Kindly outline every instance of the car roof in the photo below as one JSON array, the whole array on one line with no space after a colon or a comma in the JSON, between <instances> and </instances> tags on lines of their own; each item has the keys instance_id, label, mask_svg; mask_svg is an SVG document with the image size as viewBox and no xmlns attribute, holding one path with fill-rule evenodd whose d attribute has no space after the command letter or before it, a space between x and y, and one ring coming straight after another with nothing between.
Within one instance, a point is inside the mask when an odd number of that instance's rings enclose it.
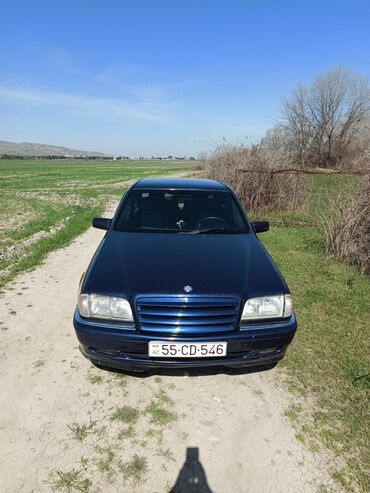
<instances>
[{"instance_id":1,"label":"car roof","mask_svg":"<svg viewBox=\"0 0 370 493\"><path fill-rule=\"evenodd\" d=\"M159 177L157 178L144 178L136 182L133 186L134 189L166 189L175 190L177 189L182 190L186 189L197 190L220 190L227 191L228 189L224 183L214 180L205 179L189 178L165 177Z\"/></svg>"}]
</instances>

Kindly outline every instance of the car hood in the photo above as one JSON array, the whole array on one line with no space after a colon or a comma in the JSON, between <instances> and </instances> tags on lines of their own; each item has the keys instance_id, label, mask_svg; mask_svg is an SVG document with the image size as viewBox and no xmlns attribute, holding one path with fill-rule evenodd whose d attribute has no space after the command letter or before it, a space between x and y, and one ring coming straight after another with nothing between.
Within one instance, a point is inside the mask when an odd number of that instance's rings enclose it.
<instances>
[{"instance_id":1,"label":"car hood","mask_svg":"<svg viewBox=\"0 0 370 493\"><path fill-rule=\"evenodd\" d=\"M192 294L205 295L230 295L244 298L289 292L285 282L271 258L255 235L251 233L243 234L180 234L132 233L111 231L105 236L92 261L84 280L83 291L122 296L130 298L145 294L184 294L184 286L191 286Z\"/></svg>"}]
</instances>

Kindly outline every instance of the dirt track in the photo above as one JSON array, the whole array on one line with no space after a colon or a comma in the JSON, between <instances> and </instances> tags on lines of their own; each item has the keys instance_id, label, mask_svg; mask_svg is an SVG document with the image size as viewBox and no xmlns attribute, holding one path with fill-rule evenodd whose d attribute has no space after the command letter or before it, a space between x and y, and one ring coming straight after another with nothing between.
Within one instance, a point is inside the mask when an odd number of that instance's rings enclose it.
<instances>
[{"instance_id":1,"label":"dirt track","mask_svg":"<svg viewBox=\"0 0 370 493\"><path fill-rule=\"evenodd\" d=\"M66 248L50 254L45 263L33 271L19 276L1 295L0 401L0 492L49 492L66 472L76 470L76 478L70 491L132 492L156 492L217 493L246 492L261 493L316 492L321 484L332 486L320 456L311 454L295 437L295 433L284 413L293 398L278 385L283 370L277 368L269 372L249 374L157 374L143 378L118 375L96 369L79 354L72 323L78 281L102 236L102 232L90 229ZM111 419L118 408L126 405L135 409L135 417L127 422ZM148 407L151 402L165 411L158 423ZM76 426L85 427L81 436L76 433ZM141 458L141 462L132 462L135 453ZM184 464L188 447L190 459Z\"/></svg>"}]
</instances>

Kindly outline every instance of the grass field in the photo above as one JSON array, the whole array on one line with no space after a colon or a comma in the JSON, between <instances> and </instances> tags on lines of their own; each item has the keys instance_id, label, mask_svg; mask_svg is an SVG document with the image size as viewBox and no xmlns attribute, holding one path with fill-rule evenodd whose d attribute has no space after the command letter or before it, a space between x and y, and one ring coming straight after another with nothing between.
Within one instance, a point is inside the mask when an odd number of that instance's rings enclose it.
<instances>
[{"instance_id":1,"label":"grass field","mask_svg":"<svg viewBox=\"0 0 370 493\"><path fill-rule=\"evenodd\" d=\"M351 178L316 176L308 176L308 185L311 190L307 211L301 217L306 221L316 223L317 227L272 227L269 233L261 235L261 239L272 255L285 277L293 294L300 329L283 364L287 369L289 389L297 395L297 402L286 412L297 428L297 437L314 451L323 446L329 447L342 462L333 473L347 491L370 491L368 468L370 462L368 425L369 359L368 353L370 310L369 304L370 278L360 275L356 268L326 257L324 253L323 234L320 222L327 212L328 199L333 198L337 192L351 184ZM90 225L92 216L102 213L108 203L119 198L128 181L140 176L166 174L180 171L192 165L183 163L124 162L0 161L0 238L2 255L0 259L0 286L4 284L22 270L35 266L50 251L66 244Z\"/></svg>"},{"instance_id":2,"label":"grass field","mask_svg":"<svg viewBox=\"0 0 370 493\"><path fill-rule=\"evenodd\" d=\"M0 287L13 278L17 273L37 265L47 253L66 244L83 231L91 224L91 218L102 213L110 201L117 201L131 180L144 176L163 175L190 169L195 165L194 161L187 162L165 161L89 161L39 160L35 161L21 160L1 160L0 165Z\"/></svg>"}]
</instances>

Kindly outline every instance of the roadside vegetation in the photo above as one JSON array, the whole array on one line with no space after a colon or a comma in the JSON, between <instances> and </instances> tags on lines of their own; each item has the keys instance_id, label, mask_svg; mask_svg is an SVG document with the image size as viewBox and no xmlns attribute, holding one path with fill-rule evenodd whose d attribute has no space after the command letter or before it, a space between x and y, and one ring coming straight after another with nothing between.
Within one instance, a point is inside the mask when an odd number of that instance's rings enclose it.
<instances>
[{"instance_id":1,"label":"roadside vegetation","mask_svg":"<svg viewBox=\"0 0 370 493\"><path fill-rule=\"evenodd\" d=\"M343 193L335 198L335 204L332 199L330 210L331 212L324 220L326 252L330 255L336 256L347 262L357 265L362 273L370 274L370 181L369 178L351 191L351 194Z\"/></svg>"},{"instance_id":2,"label":"roadside vegetation","mask_svg":"<svg viewBox=\"0 0 370 493\"><path fill-rule=\"evenodd\" d=\"M287 172L281 173L282 169L288 169L294 165L291 155L285 151L271 151L262 149L260 145L230 145L225 143L216 147L203 162L204 173L209 178L220 180L230 185L236 193L248 211L278 212L282 214L288 210L292 210L292 204L296 210L304 204L307 194L304 177Z\"/></svg>"},{"instance_id":3,"label":"roadside vegetation","mask_svg":"<svg viewBox=\"0 0 370 493\"><path fill-rule=\"evenodd\" d=\"M114 161L52 160L0 160L0 287L12 279L15 275L40 263L50 251L64 246L90 226L92 217L103 213L109 204L116 203L132 180L145 176L164 175L185 170L194 166L194 161L190 163L141 161L119 162Z\"/></svg>"},{"instance_id":4,"label":"roadside vegetation","mask_svg":"<svg viewBox=\"0 0 370 493\"><path fill-rule=\"evenodd\" d=\"M333 474L348 491L369 491L368 465L370 460L369 451L369 413L368 402L370 385L368 352L370 309L369 302L370 278L361 274L356 267L347 265L325 255L322 237L319 228L286 227L273 227L269 233L260 237L286 278L293 295L298 321L298 332L282 364L288 369L287 377L289 389L296 394L300 405L293 416L293 420L297 427L297 435L314 451L325 445L342 461L342 465L333 470Z\"/></svg>"},{"instance_id":5,"label":"roadside vegetation","mask_svg":"<svg viewBox=\"0 0 370 493\"><path fill-rule=\"evenodd\" d=\"M304 168L298 161L300 155L296 150L268 149L262 144L255 146L233 146L224 143L208 155L204 162L204 176L226 180L236 190L252 219L268 219L271 223L271 231L259 236L278 265L288 283L293 296L298 320L298 332L281 366L286 366L287 386L296 396L294 405L286 411L297 429L297 439L303 442L314 452L326 447L335 454L332 475L347 492L370 492L369 463L369 422L370 360L368 351L370 320L370 279L367 274L370 268L369 188L366 172L340 175L338 169L327 169L328 163L338 162L339 157L328 156L321 147L323 163L317 170L311 166ZM297 174L283 169L298 169Z\"/></svg>"},{"instance_id":6,"label":"roadside vegetation","mask_svg":"<svg viewBox=\"0 0 370 493\"><path fill-rule=\"evenodd\" d=\"M271 221L271 230L260 238L280 268L292 292L298 320L298 332L282 364L287 370L287 385L296 396L296 403L286 412L297 428L297 439L304 442L314 453L323 447L328 447L338 459L332 471L333 476L349 492L366 492L370 490L368 467L370 461L368 424L369 418L370 363L368 350L370 317L370 278L359 271L367 272L369 261L369 197L365 179L361 177L319 174L300 174L296 201L284 199L283 174L278 174L281 184L267 180L264 170L273 168L273 154L267 154L262 150L224 146L213 153L205 167L206 177L224 173L225 178L232 177L246 193L239 193L252 219L267 219ZM287 192L294 192L294 175L287 180ZM257 170L242 177L236 171L244 168ZM265 167L259 175L258 171L260 162L265 162Z\"/></svg>"}]
</instances>

